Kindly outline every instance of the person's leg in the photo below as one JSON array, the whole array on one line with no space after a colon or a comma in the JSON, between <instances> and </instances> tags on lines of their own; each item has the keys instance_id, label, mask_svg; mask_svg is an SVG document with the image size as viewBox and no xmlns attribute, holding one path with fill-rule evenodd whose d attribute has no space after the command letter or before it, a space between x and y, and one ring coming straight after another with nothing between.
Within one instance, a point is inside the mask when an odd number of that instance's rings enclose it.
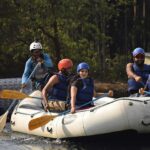
<instances>
[{"instance_id":1,"label":"person's leg","mask_svg":"<svg viewBox=\"0 0 150 150\"><path fill-rule=\"evenodd\" d=\"M143 87L142 83L138 82L137 82L133 79L129 79L128 82L128 89L129 95L131 95L139 92L139 89Z\"/></svg>"}]
</instances>

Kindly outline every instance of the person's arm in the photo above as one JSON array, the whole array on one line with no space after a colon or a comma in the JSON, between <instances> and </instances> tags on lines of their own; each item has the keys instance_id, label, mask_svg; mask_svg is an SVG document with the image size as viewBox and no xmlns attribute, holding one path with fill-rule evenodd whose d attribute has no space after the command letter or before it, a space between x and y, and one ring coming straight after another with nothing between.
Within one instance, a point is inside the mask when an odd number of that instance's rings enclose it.
<instances>
[{"instance_id":1,"label":"person's arm","mask_svg":"<svg viewBox=\"0 0 150 150\"><path fill-rule=\"evenodd\" d=\"M144 90L144 88L140 88L139 91L140 94L143 95L144 95L145 88Z\"/></svg>"},{"instance_id":2,"label":"person's arm","mask_svg":"<svg viewBox=\"0 0 150 150\"><path fill-rule=\"evenodd\" d=\"M23 89L25 87L28 79L32 71L31 64L31 60L30 59L26 62L24 72L22 76L22 80L21 82Z\"/></svg>"},{"instance_id":3,"label":"person's arm","mask_svg":"<svg viewBox=\"0 0 150 150\"><path fill-rule=\"evenodd\" d=\"M71 86L71 113L75 113L76 109L75 110L75 105L77 92L77 87L75 86Z\"/></svg>"},{"instance_id":4,"label":"person's arm","mask_svg":"<svg viewBox=\"0 0 150 150\"><path fill-rule=\"evenodd\" d=\"M58 76L57 75L53 75L49 80L45 86L42 91L42 96L43 100L42 98L42 103L44 107L45 111L47 111L48 107L48 95L47 97L48 92L53 86L59 82Z\"/></svg>"},{"instance_id":5,"label":"person's arm","mask_svg":"<svg viewBox=\"0 0 150 150\"><path fill-rule=\"evenodd\" d=\"M128 76L128 78L132 78L136 80L137 82L141 82L142 80L142 78L134 73L132 68L133 64L134 63L128 63L126 66L126 72Z\"/></svg>"},{"instance_id":6,"label":"person's arm","mask_svg":"<svg viewBox=\"0 0 150 150\"><path fill-rule=\"evenodd\" d=\"M112 90L109 90L108 93L102 93L98 92L98 94L94 89L94 97L96 97L105 96L105 95L109 97L113 97L113 95L114 95Z\"/></svg>"},{"instance_id":7,"label":"person's arm","mask_svg":"<svg viewBox=\"0 0 150 150\"><path fill-rule=\"evenodd\" d=\"M44 62L43 62L46 67L48 68L52 68L53 66L53 65L52 61L48 54L44 54Z\"/></svg>"}]
</instances>

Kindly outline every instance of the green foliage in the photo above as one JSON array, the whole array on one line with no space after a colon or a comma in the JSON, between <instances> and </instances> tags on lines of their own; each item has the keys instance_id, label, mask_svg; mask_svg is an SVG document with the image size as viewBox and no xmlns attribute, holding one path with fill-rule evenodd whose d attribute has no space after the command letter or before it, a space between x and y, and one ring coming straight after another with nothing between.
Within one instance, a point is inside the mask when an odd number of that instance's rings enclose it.
<instances>
[{"instance_id":1,"label":"green foliage","mask_svg":"<svg viewBox=\"0 0 150 150\"><path fill-rule=\"evenodd\" d=\"M122 55L116 55L113 59L107 58L106 57L105 62L107 65L107 75L105 79L105 80L114 81L112 82L119 81L125 81L127 80L126 69L126 56Z\"/></svg>"},{"instance_id":2,"label":"green foliage","mask_svg":"<svg viewBox=\"0 0 150 150\"><path fill-rule=\"evenodd\" d=\"M133 18L131 12L132 12L133 2L132 0L120 0L116 1L108 0L36 0L4 0L0 2L1 9L0 12L1 17L0 22L1 27L0 30L0 53L1 51L0 60L0 68L1 66L0 75L1 77L8 76L8 77L21 76L23 71L25 62L30 55L29 48L30 43L33 42L34 38L39 38L43 46L44 51L50 54L54 62L55 66L57 66L57 62L62 58L68 57L74 61L75 67L79 62L85 61L89 63L92 69L91 74L97 78L104 80L105 79L112 81L112 78L122 80L126 77L122 75L125 71L124 65L126 64L126 56L129 52L126 52L128 48L132 50L136 45L137 39L135 35L141 33L141 26L143 29L145 25L145 21L143 18L142 22L137 19ZM146 34L147 38L149 35L149 28L142 31L142 35ZM106 60L111 60L112 66L106 63ZM143 39L143 42L146 46L146 40ZM22 69L17 69L17 66ZM11 68L8 73L8 68Z\"/></svg>"}]
</instances>

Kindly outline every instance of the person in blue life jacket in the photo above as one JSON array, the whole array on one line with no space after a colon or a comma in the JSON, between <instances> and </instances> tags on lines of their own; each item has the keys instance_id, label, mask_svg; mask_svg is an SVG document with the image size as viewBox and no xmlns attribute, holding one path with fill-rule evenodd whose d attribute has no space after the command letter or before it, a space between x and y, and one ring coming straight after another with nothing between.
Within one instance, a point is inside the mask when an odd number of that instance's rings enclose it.
<instances>
[{"instance_id":1,"label":"person in blue life jacket","mask_svg":"<svg viewBox=\"0 0 150 150\"><path fill-rule=\"evenodd\" d=\"M144 64L145 58L145 52L143 48L137 47L139 48L135 48L132 53L133 59L133 63L128 63L126 66L126 70L128 78L128 91L130 96L134 95L134 94L138 93L140 88L144 88L145 84L146 85L148 78L148 77L150 73L150 65Z\"/></svg>"},{"instance_id":2,"label":"person in blue life jacket","mask_svg":"<svg viewBox=\"0 0 150 150\"><path fill-rule=\"evenodd\" d=\"M29 77L33 71L35 67L37 67L34 72L31 78L32 82L32 90L41 90L45 84L47 78L51 75L53 68L53 63L50 57L47 53L43 53L42 51L42 47L41 43L36 40L30 44L30 46L29 51L30 49L31 56L26 62L24 71L22 77L22 88L25 88L27 86ZM38 63L38 67L37 65Z\"/></svg>"},{"instance_id":3,"label":"person in blue life jacket","mask_svg":"<svg viewBox=\"0 0 150 150\"><path fill-rule=\"evenodd\" d=\"M73 61L67 58L65 59L60 60L58 64L58 70L60 71L52 76L51 77L45 86L42 91L43 100L42 101L43 106L45 110L45 111L50 110L58 110L62 111L66 109L67 93L67 92L69 81L71 74L71 70L73 66Z\"/></svg>"},{"instance_id":4,"label":"person in blue life jacket","mask_svg":"<svg viewBox=\"0 0 150 150\"><path fill-rule=\"evenodd\" d=\"M101 96L105 93L96 93L94 89L94 83L93 79L89 76L89 70L90 68L88 64L84 62L81 62L77 67L77 74L74 81L72 82L70 90L71 106L71 113L75 113L76 111L76 107L83 105L91 101L92 101L93 97ZM107 96L113 96L113 91L109 90ZM88 104L84 107L81 108L87 108L93 106L93 105L91 102L90 104Z\"/></svg>"}]
</instances>

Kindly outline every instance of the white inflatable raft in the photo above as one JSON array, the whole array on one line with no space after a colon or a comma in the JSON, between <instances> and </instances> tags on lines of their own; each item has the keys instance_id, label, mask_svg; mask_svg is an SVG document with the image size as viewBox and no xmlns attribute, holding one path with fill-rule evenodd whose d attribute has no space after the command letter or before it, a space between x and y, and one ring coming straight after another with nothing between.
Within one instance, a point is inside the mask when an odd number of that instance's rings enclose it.
<instances>
[{"instance_id":1,"label":"white inflatable raft","mask_svg":"<svg viewBox=\"0 0 150 150\"><path fill-rule=\"evenodd\" d=\"M22 133L31 134L39 136L54 138L65 138L74 137L89 136L110 133L120 131L130 130L134 130L140 133L146 133L150 132L150 97L131 97L133 98L128 97L120 98L116 99L107 97L103 97L95 101L95 107L83 110L79 110L74 114L68 113L64 115L61 114L53 120L49 122L45 125L34 130L30 131L28 127L29 123L31 120L47 114L50 115L56 115L56 113L45 112L41 105L41 100L36 98L27 98L23 100L17 105L12 114L11 119L11 127L13 131L22 132ZM35 91L29 96L36 97L41 97L41 91Z\"/></svg>"}]
</instances>

